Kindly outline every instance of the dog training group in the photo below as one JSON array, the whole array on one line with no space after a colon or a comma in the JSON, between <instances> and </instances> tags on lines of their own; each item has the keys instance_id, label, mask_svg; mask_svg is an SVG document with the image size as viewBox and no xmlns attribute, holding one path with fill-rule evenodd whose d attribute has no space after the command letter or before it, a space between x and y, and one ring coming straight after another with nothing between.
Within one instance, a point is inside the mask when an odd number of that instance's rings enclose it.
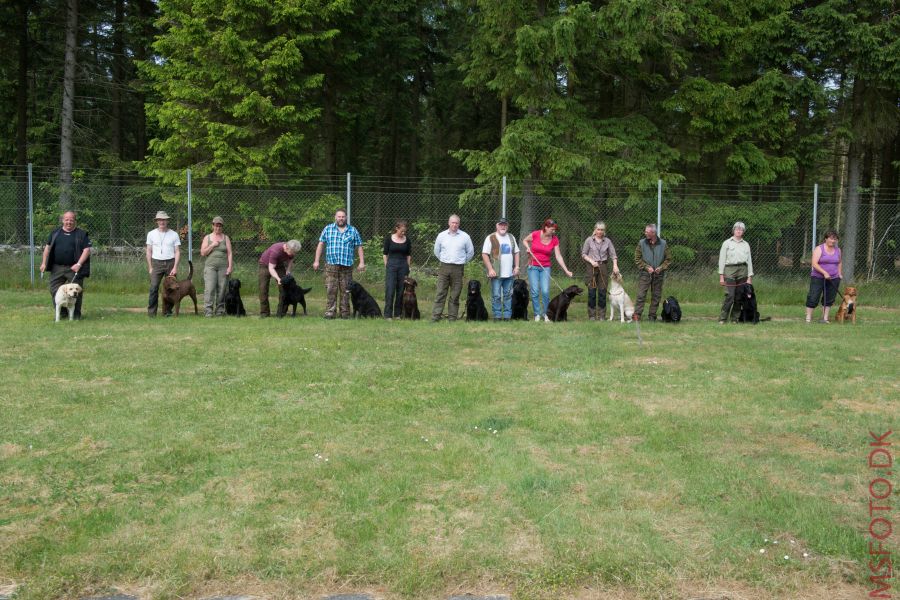
<instances>
[{"instance_id":1,"label":"dog training group","mask_svg":"<svg viewBox=\"0 0 900 600\"><path fill-rule=\"evenodd\" d=\"M180 315L180 302L187 297L194 303L195 314L199 314L196 289L193 283L193 263L189 261L189 273L187 279L179 280L174 276L167 276L162 286L163 307L166 314ZM298 304L303 308L303 315L308 315L305 297L313 288L302 288L292 275L288 274L281 279L277 317L296 316ZM634 303L624 288L621 274L615 273L610 279L608 293L609 321L614 320L617 310L622 323L632 322ZM753 284L745 283L739 286L733 310L738 322L756 324L772 317L760 318L755 290ZM352 304L354 318L374 318L383 316L376 299L358 281L351 281L347 291ZM465 321L489 321L489 313L483 298L481 282L473 279L468 282L465 310ZM551 322L568 322L568 310L574 298L584 292L580 286L572 285L564 289L549 302L547 314ZM69 321L73 318L75 304L83 288L75 283L60 285L55 295L55 320L59 322L63 310L67 309ZM528 284L524 279L515 279L511 291L512 320L528 320L529 291ZM239 317L247 315L240 293L241 281L231 277L227 282L223 300L226 315ZM418 284L415 278L405 277L403 283L402 312L399 319L420 320L416 289ZM856 324L857 287L848 286L842 295L842 302L836 316L838 322L850 321ZM662 302L661 321L678 324L682 319L682 310L675 296L669 296Z\"/></svg>"}]
</instances>

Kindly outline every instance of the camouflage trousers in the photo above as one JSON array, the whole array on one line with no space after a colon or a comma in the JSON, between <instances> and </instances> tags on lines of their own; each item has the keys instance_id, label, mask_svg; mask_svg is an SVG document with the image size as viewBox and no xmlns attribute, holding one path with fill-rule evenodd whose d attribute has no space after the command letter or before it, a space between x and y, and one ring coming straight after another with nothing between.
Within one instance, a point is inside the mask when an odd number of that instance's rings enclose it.
<instances>
[{"instance_id":1,"label":"camouflage trousers","mask_svg":"<svg viewBox=\"0 0 900 600\"><path fill-rule=\"evenodd\" d=\"M350 298L347 292L349 285L352 280L352 266L346 266L326 264L325 271L326 303L325 318L335 318L338 299L340 303L340 314L341 318L350 318L351 313L350 308Z\"/></svg>"}]
</instances>

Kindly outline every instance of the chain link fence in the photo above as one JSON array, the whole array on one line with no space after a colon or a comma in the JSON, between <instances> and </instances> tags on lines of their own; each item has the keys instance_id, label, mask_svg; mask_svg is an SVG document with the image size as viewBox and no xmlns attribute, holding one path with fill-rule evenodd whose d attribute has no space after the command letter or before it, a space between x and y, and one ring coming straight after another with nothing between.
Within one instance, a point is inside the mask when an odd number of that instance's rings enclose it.
<instances>
[{"instance_id":1,"label":"chain link fence","mask_svg":"<svg viewBox=\"0 0 900 600\"><path fill-rule=\"evenodd\" d=\"M55 170L36 170L30 177L15 167L0 168L0 256L8 262L11 256L27 274L31 269L29 237L32 222L36 268L43 243L59 222L63 206L77 210L79 226L91 234L96 262L134 263L137 270L143 265L146 233L155 227L154 216L161 209L173 217L169 225L183 237L182 256L197 259L202 237L211 231L212 217L223 216L239 268L254 269L258 255L275 240L300 239L304 249L296 264L311 264L318 236L338 208L349 208L351 222L363 236L370 278L378 279L382 240L398 220L407 220L414 247L413 265L426 273L437 266L431 250L436 234L445 228L450 214L457 214L479 253L484 238L493 231L497 218L505 213L519 239L551 217L560 225L561 251L570 269L578 273L584 269L579 250L599 219L606 223L623 271L632 269L635 248L646 224L659 221L662 236L671 245L674 272L708 279L716 270L719 249L735 221L745 221L756 275L800 279L808 276L811 248L827 229L843 230L847 196L838 188L805 186L744 186L689 184L639 190L598 182L555 183L512 181L483 186L470 179L409 179L366 177L272 177L266 188L237 185L211 180L191 180L185 172L182 185L166 185L132 174L79 171L69 189L62 188ZM856 280L895 278L900 274L900 207L897 190L863 191L859 214Z\"/></svg>"}]
</instances>

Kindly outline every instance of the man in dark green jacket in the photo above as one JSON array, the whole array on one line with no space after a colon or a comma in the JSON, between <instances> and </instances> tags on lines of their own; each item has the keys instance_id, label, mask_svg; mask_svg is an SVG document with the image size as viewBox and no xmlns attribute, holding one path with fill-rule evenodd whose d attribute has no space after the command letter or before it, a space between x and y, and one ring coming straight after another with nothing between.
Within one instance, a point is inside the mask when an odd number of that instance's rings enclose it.
<instances>
[{"instance_id":1,"label":"man in dark green jacket","mask_svg":"<svg viewBox=\"0 0 900 600\"><path fill-rule=\"evenodd\" d=\"M656 224L646 224L644 232L645 238L640 240L635 251L635 263L640 271L637 296L633 318L634 321L640 321L648 289L651 291L651 299L648 320L656 321L656 315L662 295L662 291L665 272L669 267L671 262L671 255L666 241L658 237Z\"/></svg>"}]
</instances>

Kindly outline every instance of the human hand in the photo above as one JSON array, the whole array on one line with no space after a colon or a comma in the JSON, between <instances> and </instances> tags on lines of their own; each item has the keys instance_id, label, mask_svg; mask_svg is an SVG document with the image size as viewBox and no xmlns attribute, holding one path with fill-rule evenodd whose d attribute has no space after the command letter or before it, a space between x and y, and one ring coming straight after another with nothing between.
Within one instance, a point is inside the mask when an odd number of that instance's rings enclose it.
<instances>
[{"instance_id":1,"label":"human hand","mask_svg":"<svg viewBox=\"0 0 900 600\"><path fill-rule=\"evenodd\" d=\"M573 272L566 270L565 272L569 278L573 277Z\"/></svg>"},{"instance_id":2,"label":"human hand","mask_svg":"<svg viewBox=\"0 0 900 600\"><path fill-rule=\"evenodd\" d=\"M361 261L358 266L358 271L360 271L361 272L366 270L366 268L364 262Z\"/></svg>"},{"instance_id":3,"label":"human hand","mask_svg":"<svg viewBox=\"0 0 900 600\"><path fill-rule=\"evenodd\" d=\"M721 286L725 286L725 280L723 275L720 275L719 281L719 285Z\"/></svg>"},{"instance_id":4,"label":"human hand","mask_svg":"<svg viewBox=\"0 0 900 600\"><path fill-rule=\"evenodd\" d=\"M169 275L174 276L178 275L177 274L177 267L172 267L174 268L170 271Z\"/></svg>"},{"instance_id":5,"label":"human hand","mask_svg":"<svg viewBox=\"0 0 900 600\"><path fill-rule=\"evenodd\" d=\"M228 267L226 270L226 276L230 276L231 275L233 271L232 267Z\"/></svg>"},{"instance_id":6,"label":"human hand","mask_svg":"<svg viewBox=\"0 0 900 600\"><path fill-rule=\"evenodd\" d=\"M44 273L46 270L46 263L41 263L41 264L39 269L41 273Z\"/></svg>"},{"instance_id":7,"label":"human hand","mask_svg":"<svg viewBox=\"0 0 900 600\"><path fill-rule=\"evenodd\" d=\"M496 277L497 275L493 268L489 268L488 270L488 274L487 275L489 279L492 279Z\"/></svg>"},{"instance_id":8,"label":"human hand","mask_svg":"<svg viewBox=\"0 0 900 600\"><path fill-rule=\"evenodd\" d=\"M312 267L314 271L318 271L319 267L319 261L314 261L312 265Z\"/></svg>"}]
</instances>

